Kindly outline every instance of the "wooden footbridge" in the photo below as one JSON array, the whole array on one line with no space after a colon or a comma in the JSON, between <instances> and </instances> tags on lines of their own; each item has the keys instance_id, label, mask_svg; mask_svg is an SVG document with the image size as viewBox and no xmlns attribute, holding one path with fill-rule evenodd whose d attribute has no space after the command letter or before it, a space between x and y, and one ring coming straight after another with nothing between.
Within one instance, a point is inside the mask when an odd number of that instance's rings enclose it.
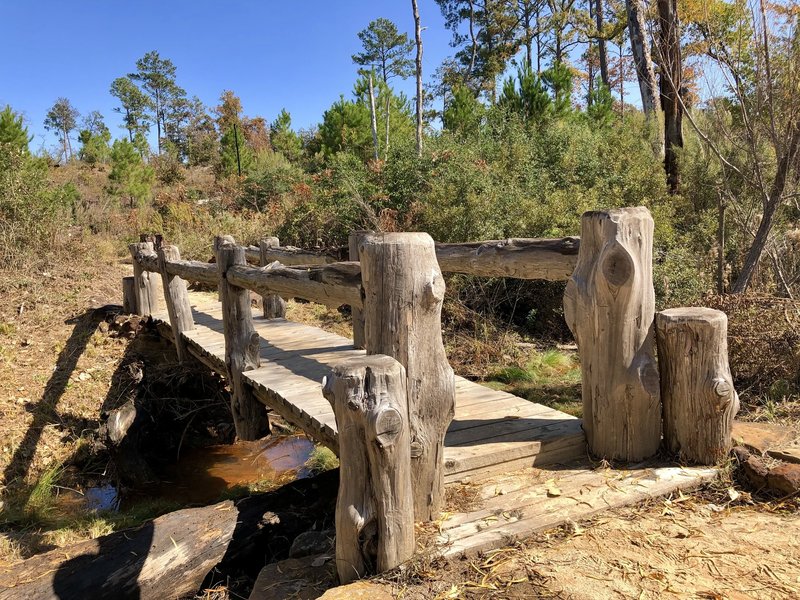
<instances>
[{"instance_id":1,"label":"wooden footbridge","mask_svg":"<svg viewBox=\"0 0 800 600\"><path fill-rule=\"evenodd\" d=\"M128 310L153 317L163 335L176 344L179 360L197 359L228 378L232 394L232 412L239 439L254 439L269 431L266 407L340 455L341 480L337 510L336 559L341 582L395 566L414 554L415 521L439 520L445 506L444 485L479 485L478 504L440 519L439 541L449 554L480 549L607 508L691 486L714 476L715 470L644 462L664 444L692 461L710 465L724 456L730 445L730 426L738 404L728 371L724 324L716 314L688 309L674 314L658 313L660 364L655 363L654 302L652 279L652 220L646 209L635 208L584 214L582 238L513 240L436 245L426 233L351 234L348 262L327 254L280 247L276 238L264 238L258 248L239 246L227 235L214 240L215 263L182 260L177 248L152 239L131 245L134 273L122 286ZM583 369L584 420L453 375L440 335L445 272L532 279L568 280L564 313L578 343ZM284 298L296 297L334 307L351 306L354 340L286 320ZM587 462L587 455L638 464L622 470L596 471ZM217 287L219 296L187 291L186 280ZM263 315L252 316L253 293L262 297Z\"/></svg>"}]
</instances>

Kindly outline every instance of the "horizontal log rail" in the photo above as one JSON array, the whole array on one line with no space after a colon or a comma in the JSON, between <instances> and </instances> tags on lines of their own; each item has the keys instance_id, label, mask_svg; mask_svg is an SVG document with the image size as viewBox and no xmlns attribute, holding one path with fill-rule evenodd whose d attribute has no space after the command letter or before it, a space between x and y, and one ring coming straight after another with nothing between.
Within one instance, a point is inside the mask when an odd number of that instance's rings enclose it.
<instances>
[{"instance_id":1,"label":"horizontal log rail","mask_svg":"<svg viewBox=\"0 0 800 600\"><path fill-rule=\"evenodd\" d=\"M461 243L436 243L436 255L441 271L447 273L458 273L489 277L506 277L524 279L538 279L556 281L569 279L577 263L580 241L579 237L567 237L560 239L515 238L504 240L496 240Z\"/></svg>"},{"instance_id":2,"label":"horizontal log rail","mask_svg":"<svg viewBox=\"0 0 800 600\"><path fill-rule=\"evenodd\" d=\"M292 246L276 246L271 248L265 253L267 262L279 262L285 266L296 266L321 265L339 262L346 260L347 254L343 249L335 248L328 250L308 250ZM249 246L244 249L249 264L259 265L261 260L260 248L256 246Z\"/></svg>"}]
</instances>

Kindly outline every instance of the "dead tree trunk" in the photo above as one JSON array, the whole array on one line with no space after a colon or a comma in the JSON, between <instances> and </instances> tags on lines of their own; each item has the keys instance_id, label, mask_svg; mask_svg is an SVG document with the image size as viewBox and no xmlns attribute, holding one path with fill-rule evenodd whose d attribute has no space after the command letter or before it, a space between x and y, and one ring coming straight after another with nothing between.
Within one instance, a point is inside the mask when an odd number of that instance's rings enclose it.
<instances>
[{"instance_id":1,"label":"dead tree trunk","mask_svg":"<svg viewBox=\"0 0 800 600\"><path fill-rule=\"evenodd\" d=\"M445 289L444 281L436 257L434 242L427 233L381 233L364 236L359 247L363 288L366 348L368 354L386 354L398 360L406 368L412 453L412 476L415 519L422 521L434 520L439 514L443 501L443 446L445 433L454 415L455 389L454 375L446 357L441 332L441 311Z\"/></svg>"},{"instance_id":2,"label":"dead tree trunk","mask_svg":"<svg viewBox=\"0 0 800 600\"><path fill-rule=\"evenodd\" d=\"M677 9L677 0L657 0L660 28L659 42L661 82L660 87L662 108L664 112L664 161L669 191L673 194L678 193L680 185L680 173L676 149L683 147L682 127L683 105L680 96L682 84L682 63L679 24Z\"/></svg>"},{"instance_id":3,"label":"dead tree trunk","mask_svg":"<svg viewBox=\"0 0 800 600\"><path fill-rule=\"evenodd\" d=\"M362 309L357 307L351 307L351 311L353 330L353 338L354 348L361 349L365 348L364 323L364 317ZM358 249L360 240L365 234L371 233L367 231L354 231L350 233L348 240L349 244L349 260L356 262L360 261Z\"/></svg>"},{"instance_id":4,"label":"dead tree trunk","mask_svg":"<svg viewBox=\"0 0 800 600\"><path fill-rule=\"evenodd\" d=\"M399 362L385 355L350 358L335 366L332 375L324 380L323 393L333 406L339 433L339 449L341 477L336 510L336 562L340 583L345 584L366 575L390 570L411 557L414 551L414 520L411 475L410 438L405 370Z\"/></svg>"},{"instance_id":5,"label":"dead tree trunk","mask_svg":"<svg viewBox=\"0 0 800 600\"><path fill-rule=\"evenodd\" d=\"M189 356L182 333L195 328L187 289L186 282L178 276L172 275L167 271L167 262L180 260L180 252L176 246L167 245L159 248L158 253L158 261L170 323L175 341L178 358L180 362L184 362Z\"/></svg>"},{"instance_id":6,"label":"dead tree trunk","mask_svg":"<svg viewBox=\"0 0 800 600\"><path fill-rule=\"evenodd\" d=\"M146 316L153 315L158 309L157 290L160 285L158 274L143 270L139 259L144 256L155 256L154 246L152 242L138 242L129 246L133 261L134 279L134 287L136 303L136 308L139 315Z\"/></svg>"},{"instance_id":7,"label":"dead tree trunk","mask_svg":"<svg viewBox=\"0 0 800 600\"><path fill-rule=\"evenodd\" d=\"M246 385L242 377L243 372L258 368L260 364L259 349L259 337L253 327L249 290L232 285L227 281L226 272L232 265L246 265L244 248L236 245L234 239L228 235L215 239L216 256L219 275L219 292L222 306L226 361L229 382L231 387L231 409L237 437L243 440L254 440L269 432L269 424L265 407L256 397L250 387Z\"/></svg>"},{"instance_id":8,"label":"dead tree trunk","mask_svg":"<svg viewBox=\"0 0 800 600\"><path fill-rule=\"evenodd\" d=\"M263 316L268 319L279 318L284 318L286 311L286 302L282 297L276 294L267 294L262 297L262 302ZM280 243L278 237L268 237L259 241L260 257L260 264L262 267L267 266L270 262L268 255L270 249L279 247Z\"/></svg>"},{"instance_id":9,"label":"dead tree trunk","mask_svg":"<svg viewBox=\"0 0 800 600\"><path fill-rule=\"evenodd\" d=\"M588 212L583 215L581 242L577 266L567 285L564 298L565 319L577 341L582 370L583 424L591 452L606 459L640 460L658 451L661 435L661 412L658 373L654 356L653 318L655 301L652 277L652 255L653 221L647 208L640 207Z\"/></svg>"},{"instance_id":10,"label":"dead tree trunk","mask_svg":"<svg viewBox=\"0 0 800 600\"><path fill-rule=\"evenodd\" d=\"M422 61L423 57L423 44L421 34L421 26L417 0L412 0L412 9L415 26L415 44L416 48L415 69L416 91L415 109L416 117L416 149L418 157L422 155L423 141L423 96L422 73L423 65Z\"/></svg>"},{"instance_id":11,"label":"dead tree trunk","mask_svg":"<svg viewBox=\"0 0 800 600\"><path fill-rule=\"evenodd\" d=\"M728 362L727 343L727 318L724 312L707 308L674 308L656 314L656 326L664 421L664 442L672 452L680 453L682 459L701 464L716 464L728 457L731 447L731 433L734 417L739 407L738 395L734 389Z\"/></svg>"},{"instance_id":12,"label":"dead tree trunk","mask_svg":"<svg viewBox=\"0 0 800 600\"><path fill-rule=\"evenodd\" d=\"M628 27L631 43L631 48L642 100L642 106L647 119L656 129L654 136L654 148L659 156L663 155L663 141L658 130L659 124L657 110L659 106L658 99L658 85L651 56L646 27L646 9L641 0L626 0Z\"/></svg>"}]
</instances>

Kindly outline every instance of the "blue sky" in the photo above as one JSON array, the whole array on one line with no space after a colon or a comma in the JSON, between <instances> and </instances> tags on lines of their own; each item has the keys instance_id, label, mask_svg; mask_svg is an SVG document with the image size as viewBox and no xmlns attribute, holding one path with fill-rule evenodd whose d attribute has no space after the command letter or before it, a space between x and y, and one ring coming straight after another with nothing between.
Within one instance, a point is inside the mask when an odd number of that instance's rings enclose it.
<instances>
[{"instance_id":1,"label":"blue sky","mask_svg":"<svg viewBox=\"0 0 800 600\"><path fill-rule=\"evenodd\" d=\"M24 115L33 138L31 149L55 147L56 137L46 132L42 124L48 109L59 96L67 97L82 114L99 109L115 137L123 137L119 116L112 111L116 100L107 92L113 79L135 70L135 61L148 51L155 50L176 64L178 84L207 104L214 107L223 89L231 89L241 97L245 114L273 119L283 106L291 112L295 128L313 126L341 93L349 97L357 74L350 56L361 48L357 33L378 16L390 19L413 38L413 19L410 0L284 1L242 1L172 0L102 1L6 0L3 4L3 20L0 35L0 107L9 104ZM453 53L439 8L433 0L419 0L424 46L424 69L427 80L444 58ZM413 79L394 85L413 98Z\"/></svg>"}]
</instances>

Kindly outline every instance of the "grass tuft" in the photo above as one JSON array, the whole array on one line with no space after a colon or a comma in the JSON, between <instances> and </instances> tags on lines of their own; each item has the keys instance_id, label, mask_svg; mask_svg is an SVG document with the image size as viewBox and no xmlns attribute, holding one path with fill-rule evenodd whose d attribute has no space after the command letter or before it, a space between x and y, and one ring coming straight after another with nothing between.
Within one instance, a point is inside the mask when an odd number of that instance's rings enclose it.
<instances>
[{"instance_id":1,"label":"grass tuft","mask_svg":"<svg viewBox=\"0 0 800 600\"><path fill-rule=\"evenodd\" d=\"M324 446L317 445L311 453L305 464L306 468L313 474L321 473L339 467L339 459L332 450Z\"/></svg>"}]
</instances>

